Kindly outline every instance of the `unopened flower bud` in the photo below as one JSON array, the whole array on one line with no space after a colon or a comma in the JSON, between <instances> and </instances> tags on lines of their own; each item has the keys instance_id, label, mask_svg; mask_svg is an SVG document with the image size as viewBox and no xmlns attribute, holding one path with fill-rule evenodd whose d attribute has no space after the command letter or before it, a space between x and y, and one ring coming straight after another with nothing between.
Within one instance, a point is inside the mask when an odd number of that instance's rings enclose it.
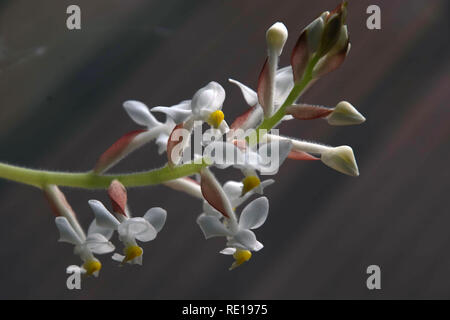
<instances>
[{"instance_id":1,"label":"unopened flower bud","mask_svg":"<svg viewBox=\"0 0 450 320\"><path fill-rule=\"evenodd\" d=\"M287 39L288 35L288 31L284 24L280 22L277 22L274 24L267 30L266 35L267 47L268 45L269 50L274 52L279 56L281 55L282 51Z\"/></svg>"},{"instance_id":2,"label":"unopened flower bud","mask_svg":"<svg viewBox=\"0 0 450 320\"><path fill-rule=\"evenodd\" d=\"M333 110L331 114L327 118L327 120L330 125L337 125L335 126L344 125L354 125L363 123L366 120L364 116L355 109L349 102L345 101L340 101Z\"/></svg>"},{"instance_id":3,"label":"unopened flower bud","mask_svg":"<svg viewBox=\"0 0 450 320\"><path fill-rule=\"evenodd\" d=\"M328 166L342 173L352 176L359 176L359 172L353 152L352 148L348 146L338 146L340 147L331 148L322 153L321 157L321 161Z\"/></svg>"},{"instance_id":4,"label":"unopened flower bud","mask_svg":"<svg viewBox=\"0 0 450 320\"><path fill-rule=\"evenodd\" d=\"M337 7L334 11L328 14L325 20L325 24L322 35L319 48L317 54L321 57L327 54L338 42L341 36L341 30L345 23L346 15L346 8L347 4L345 1Z\"/></svg>"},{"instance_id":5,"label":"unopened flower bud","mask_svg":"<svg viewBox=\"0 0 450 320\"><path fill-rule=\"evenodd\" d=\"M310 54L316 52L319 46L323 31L325 23L324 24L325 19L320 16L308 25L305 29L307 37L307 43L308 49Z\"/></svg>"}]
</instances>

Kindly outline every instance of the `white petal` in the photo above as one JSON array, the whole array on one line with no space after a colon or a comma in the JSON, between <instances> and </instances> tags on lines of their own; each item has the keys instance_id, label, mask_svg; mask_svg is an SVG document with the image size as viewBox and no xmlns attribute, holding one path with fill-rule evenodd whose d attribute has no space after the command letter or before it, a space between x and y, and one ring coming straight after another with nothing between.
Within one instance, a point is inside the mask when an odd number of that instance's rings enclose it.
<instances>
[{"instance_id":1,"label":"white petal","mask_svg":"<svg viewBox=\"0 0 450 320\"><path fill-rule=\"evenodd\" d=\"M197 218L197 222L199 225L206 239L213 237L230 235L230 233L226 227L223 224L217 217L210 216L208 215L202 214Z\"/></svg>"},{"instance_id":2,"label":"white petal","mask_svg":"<svg viewBox=\"0 0 450 320\"><path fill-rule=\"evenodd\" d=\"M228 247L220 251L221 254L228 255L232 255L236 252L236 248L234 248Z\"/></svg>"},{"instance_id":3,"label":"white petal","mask_svg":"<svg viewBox=\"0 0 450 320\"><path fill-rule=\"evenodd\" d=\"M243 184L242 182L233 181L229 181L224 184L223 188L234 208L236 206L234 202L241 197L242 192Z\"/></svg>"},{"instance_id":4,"label":"white petal","mask_svg":"<svg viewBox=\"0 0 450 320\"><path fill-rule=\"evenodd\" d=\"M136 239L143 242L147 242L152 240L156 238L157 232L155 228L144 218L130 218L119 225L118 229L119 235L123 237L128 238Z\"/></svg>"},{"instance_id":5,"label":"white petal","mask_svg":"<svg viewBox=\"0 0 450 320\"><path fill-rule=\"evenodd\" d=\"M148 210L144 217L156 230L158 233L162 229L166 221L167 216L167 212L163 208L157 207L155 207Z\"/></svg>"},{"instance_id":6,"label":"white petal","mask_svg":"<svg viewBox=\"0 0 450 320\"><path fill-rule=\"evenodd\" d=\"M260 250L264 247L262 243L258 241L257 240L254 248L254 250L255 252Z\"/></svg>"},{"instance_id":7,"label":"white petal","mask_svg":"<svg viewBox=\"0 0 450 320\"><path fill-rule=\"evenodd\" d=\"M96 200L89 200L88 203L95 214L96 220L97 225L104 228L107 228L115 230L120 224L120 223L105 207L100 201Z\"/></svg>"},{"instance_id":8,"label":"white petal","mask_svg":"<svg viewBox=\"0 0 450 320\"><path fill-rule=\"evenodd\" d=\"M174 107L169 107L159 106L151 109L151 111L156 112L161 112L165 114L172 119L177 124L179 124L187 120L187 119L190 115L191 117L192 111Z\"/></svg>"},{"instance_id":9,"label":"white petal","mask_svg":"<svg viewBox=\"0 0 450 320\"><path fill-rule=\"evenodd\" d=\"M61 242L65 242L76 245L81 245L83 242L79 235L76 233L72 226L67 219L68 218L62 217L55 217L55 222L60 234L60 237L59 241Z\"/></svg>"},{"instance_id":10,"label":"white petal","mask_svg":"<svg viewBox=\"0 0 450 320\"><path fill-rule=\"evenodd\" d=\"M141 255L135 258L130 261L133 264L142 265L143 263L143 255Z\"/></svg>"},{"instance_id":11,"label":"white petal","mask_svg":"<svg viewBox=\"0 0 450 320\"><path fill-rule=\"evenodd\" d=\"M100 234L96 233L89 235L86 240L86 245L89 250L96 254L103 254L112 252L115 250L115 246L110 242L108 240L106 237Z\"/></svg>"},{"instance_id":12,"label":"white petal","mask_svg":"<svg viewBox=\"0 0 450 320\"><path fill-rule=\"evenodd\" d=\"M221 135L223 135L229 132L230 130L228 125L226 121L224 119L220 124L218 130L220 131Z\"/></svg>"},{"instance_id":13,"label":"white petal","mask_svg":"<svg viewBox=\"0 0 450 320\"><path fill-rule=\"evenodd\" d=\"M276 181L272 179L268 179L263 181L262 181L260 185L256 188L255 189L255 193L262 195L264 194L264 189L268 186L274 183Z\"/></svg>"},{"instance_id":14,"label":"white petal","mask_svg":"<svg viewBox=\"0 0 450 320\"><path fill-rule=\"evenodd\" d=\"M266 220L268 215L269 207L269 203L267 197L261 197L254 200L247 205L243 210L240 217L239 222L239 226L244 229L255 229L261 226Z\"/></svg>"},{"instance_id":15,"label":"white petal","mask_svg":"<svg viewBox=\"0 0 450 320\"><path fill-rule=\"evenodd\" d=\"M191 110L191 100L184 100L182 101L178 104L177 105L173 105L172 108L176 108L186 110Z\"/></svg>"},{"instance_id":16,"label":"white petal","mask_svg":"<svg viewBox=\"0 0 450 320\"><path fill-rule=\"evenodd\" d=\"M152 128L161 124L150 112L145 104L138 101L130 100L123 103L124 108L132 120L138 124L143 126L147 126L148 128Z\"/></svg>"},{"instance_id":17,"label":"white petal","mask_svg":"<svg viewBox=\"0 0 450 320\"><path fill-rule=\"evenodd\" d=\"M167 150L167 146L169 135L165 134L166 133L161 133L157 138L155 142L158 146L158 154L162 154Z\"/></svg>"},{"instance_id":18,"label":"white petal","mask_svg":"<svg viewBox=\"0 0 450 320\"><path fill-rule=\"evenodd\" d=\"M125 257L126 256L121 255L117 253L114 253L112 257L112 258L114 261L123 262L123 261Z\"/></svg>"},{"instance_id":19,"label":"white petal","mask_svg":"<svg viewBox=\"0 0 450 320\"><path fill-rule=\"evenodd\" d=\"M291 91L294 85L292 68L293 67L289 66L278 70L275 77L275 105L280 106L283 104L286 99Z\"/></svg>"},{"instance_id":20,"label":"white petal","mask_svg":"<svg viewBox=\"0 0 450 320\"><path fill-rule=\"evenodd\" d=\"M198 117L203 117L203 111L207 111L212 112L221 109L225 98L225 91L219 83L212 81L206 86L198 90L195 94L192 100L191 104L192 112Z\"/></svg>"},{"instance_id":21,"label":"white petal","mask_svg":"<svg viewBox=\"0 0 450 320\"><path fill-rule=\"evenodd\" d=\"M233 238L237 245L241 245L245 248L251 251L254 251L259 248L259 245L255 235L252 231L244 229L240 230L240 232L239 230Z\"/></svg>"},{"instance_id":22,"label":"white petal","mask_svg":"<svg viewBox=\"0 0 450 320\"><path fill-rule=\"evenodd\" d=\"M215 217L219 219L223 217L222 213L221 213L218 211L213 207L206 201L203 201L203 212L207 215L209 215Z\"/></svg>"},{"instance_id":23,"label":"white petal","mask_svg":"<svg viewBox=\"0 0 450 320\"><path fill-rule=\"evenodd\" d=\"M238 81L231 79L229 79L229 82L234 84L237 85L240 89L244 98L249 106L254 106L258 103L258 99L257 94L255 91Z\"/></svg>"},{"instance_id":24,"label":"white petal","mask_svg":"<svg viewBox=\"0 0 450 320\"><path fill-rule=\"evenodd\" d=\"M112 235L113 235L114 231L113 229L101 227L97 225L95 218L91 223L88 230L88 235L97 233L101 234L107 238L108 240L111 239Z\"/></svg>"}]
</instances>

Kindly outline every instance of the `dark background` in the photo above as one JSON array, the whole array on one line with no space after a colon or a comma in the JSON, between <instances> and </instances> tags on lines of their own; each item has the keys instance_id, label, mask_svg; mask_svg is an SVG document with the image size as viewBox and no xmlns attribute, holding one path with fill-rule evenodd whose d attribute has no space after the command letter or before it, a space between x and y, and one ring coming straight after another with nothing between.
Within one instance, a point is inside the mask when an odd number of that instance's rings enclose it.
<instances>
[{"instance_id":1,"label":"dark background","mask_svg":"<svg viewBox=\"0 0 450 320\"><path fill-rule=\"evenodd\" d=\"M248 263L232 272L226 270L233 260L217 253L223 247L223 239L205 240L194 220L202 209L199 201L161 186L129 190L129 198L134 215L142 215L150 206L163 206L169 213L167 225L155 241L145 245L144 267L118 267L105 255L101 278L85 280L81 291L66 290L66 265L80 263L69 245L58 243L52 214L39 190L0 180L0 298L96 298L189 299L414 298L450 298L450 273L449 136L450 132L449 89L449 46L448 1L394 0L390 1L350 1L348 20L352 49L343 67L316 83L302 98L306 102L332 106L344 99L352 102L368 119L362 126L332 127L321 121L284 123L281 133L334 145L348 144L354 148L361 174L359 178L344 176L317 162L286 162L276 178L278 182L267 191L271 207L268 221L256 234L266 247ZM280 65L288 65L290 52L301 29L323 11L334 9L337 0L295 1L210 1L77 0L82 10L82 31L68 31L65 26L66 8L72 1L50 1L5 0L0 2L0 161L38 168L82 171L91 169L98 156L121 135L136 128L120 106L125 99L139 99L150 105L170 105L191 97L196 90L211 80L219 81L228 91L224 109L229 122L246 107L239 91L225 80L230 76L254 87L265 55L265 30L276 21L283 21L291 32ZM156 156L156 147L151 145L136 153L115 168L115 172L159 167L164 161ZM64 190L84 225L88 225L92 218L87 202L91 197L106 201L105 193L79 190ZM382 291L369 291L366 287L366 267L372 264L380 265L382 273ZM373 31L366 29L366 9L371 3L381 6L382 29Z\"/></svg>"}]
</instances>

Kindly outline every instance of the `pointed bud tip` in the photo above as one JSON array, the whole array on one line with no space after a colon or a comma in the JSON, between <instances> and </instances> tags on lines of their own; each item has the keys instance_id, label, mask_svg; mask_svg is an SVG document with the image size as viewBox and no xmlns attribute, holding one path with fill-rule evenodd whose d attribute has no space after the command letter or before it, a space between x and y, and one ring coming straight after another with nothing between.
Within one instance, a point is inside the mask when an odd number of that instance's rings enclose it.
<instances>
[{"instance_id":1,"label":"pointed bud tip","mask_svg":"<svg viewBox=\"0 0 450 320\"><path fill-rule=\"evenodd\" d=\"M288 35L288 31L286 27L283 23L279 22L277 22L271 26L267 31L266 34L266 38L267 44L270 50L274 50L277 54L279 56L280 56L287 39Z\"/></svg>"},{"instance_id":2,"label":"pointed bud tip","mask_svg":"<svg viewBox=\"0 0 450 320\"><path fill-rule=\"evenodd\" d=\"M340 146L338 147L332 148L322 154L321 159L324 164L335 170L348 175L353 176L359 176L359 171L354 155L352 148L348 146Z\"/></svg>"},{"instance_id":3,"label":"pointed bud tip","mask_svg":"<svg viewBox=\"0 0 450 320\"><path fill-rule=\"evenodd\" d=\"M328 124L338 126L343 125L353 125L360 124L366 121L366 119L353 105L346 101L340 101L336 106L331 114L327 118Z\"/></svg>"}]
</instances>

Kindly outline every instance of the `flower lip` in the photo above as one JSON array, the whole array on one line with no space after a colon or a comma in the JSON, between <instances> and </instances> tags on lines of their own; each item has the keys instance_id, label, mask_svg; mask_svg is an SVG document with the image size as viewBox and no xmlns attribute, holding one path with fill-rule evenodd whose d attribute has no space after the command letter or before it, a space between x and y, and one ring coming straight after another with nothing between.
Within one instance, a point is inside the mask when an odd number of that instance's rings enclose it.
<instances>
[{"instance_id":1,"label":"flower lip","mask_svg":"<svg viewBox=\"0 0 450 320\"><path fill-rule=\"evenodd\" d=\"M207 123L217 129L221 126L220 125L224 119L224 113L220 110L216 110L209 115Z\"/></svg>"},{"instance_id":2,"label":"flower lip","mask_svg":"<svg viewBox=\"0 0 450 320\"><path fill-rule=\"evenodd\" d=\"M86 261L83 265L83 267L86 271L86 275L88 276L91 275L98 276L100 269L101 271L102 264L96 259Z\"/></svg>"},{"instance_id":3,"label":"flower lip","mask_svg":"<svg viewBox=\"0 0 450 320\"><path fill-rule=\"evenodd\" d=\"M230 270L232 270L246 262L252 257L252 253L248 250L237 249L233 255L235 261L229 269Z\"/></svg>"},{"instance_id":4,"label":"flower lip","mask_svg":"<svg viewBox=\"0 0 450 320\"><path fill-rule=\"evenodd\" d=\"M143 253L143 249L140 247L136 245L134 246L130 246L124 249L125 256L122 263L126 263L126 262L134 260L136 258L141 257Z\"/></svg>"},{"instance_id":5,"label":"flower lip","mask_svg":"<svg viewBox=\"0 0 450 320\"><path fill-rule=\"evenodd\" d=\"M248 176L244 178L242 182L243 184L242 192L241 196L245 195L248 192L258 187L261 183L260 179L256 176Z\"/></svg>"}]
</instances>

